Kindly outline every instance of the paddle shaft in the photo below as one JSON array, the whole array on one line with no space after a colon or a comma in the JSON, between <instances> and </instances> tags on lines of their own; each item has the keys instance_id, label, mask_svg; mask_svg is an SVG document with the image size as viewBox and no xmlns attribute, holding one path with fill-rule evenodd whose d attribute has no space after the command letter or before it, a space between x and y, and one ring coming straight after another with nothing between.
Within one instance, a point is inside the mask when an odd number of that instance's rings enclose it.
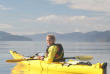
<instances>
[{"instance_id":1,"label":"paddle shaft","mask_svg":"<svg viewBox=\"0 0 110 74\"><path fill-rule=\"evenodd\" d=\"M70 59L76 59L85 61L86 60L90 60L94 58L91 56L77 56L75 57L69 57L61 58L61 60ZM31 60L41 60L39 59L9 59L11 60L6 60L6 62L18 62Z\"/></svg>"},{"instance_id":2,"label":"paddle shaft","mask_svg":"<svg viewBox=\"0 0 110 74\"><path fill-rule=\"evenodd\" d=\"M6 62L18 62L31 60L40 60L38 59L9 59L11 60L6 60ZM61 60L70 59L75 59L75 57L68 57L64 58L61 58Z\"/></svg>"},{"instance_id":3,"label":"paddle shaft","mask_svg":"<svg viewBox=\"0 0 110 74\"><path fill-rule=\"evenodd\" d=\"M64 59L77 59L74 57L63 57L65 58L61 58Z\"/></svg>"}]
</instances>

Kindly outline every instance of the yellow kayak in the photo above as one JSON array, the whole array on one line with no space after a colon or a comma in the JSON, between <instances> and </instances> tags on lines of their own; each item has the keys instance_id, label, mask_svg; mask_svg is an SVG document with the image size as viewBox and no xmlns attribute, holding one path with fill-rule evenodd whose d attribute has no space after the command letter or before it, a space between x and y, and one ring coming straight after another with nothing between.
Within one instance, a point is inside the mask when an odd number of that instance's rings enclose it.
<instances>
[{"instance_id":1,"label":"yellow kayak","mask_svg":"<svg viewBox=\"0 0 110 74\"><path fill-rule=\"evenodd\" d=\"M20 63L28 67L30 67L34 69L44 70L45 72L45 70L48 71L62 72L66 73L79 74L106 74L106 71L107 63L100 63L102 64L98 63L97 64L85 63L76 61L64 62L46 62L42 60L24 60L26 61L17 62ZM26 56L21 55L14 51L10 51L10 52L14 59L21 59Z\"/></svg>"}]
</instances>

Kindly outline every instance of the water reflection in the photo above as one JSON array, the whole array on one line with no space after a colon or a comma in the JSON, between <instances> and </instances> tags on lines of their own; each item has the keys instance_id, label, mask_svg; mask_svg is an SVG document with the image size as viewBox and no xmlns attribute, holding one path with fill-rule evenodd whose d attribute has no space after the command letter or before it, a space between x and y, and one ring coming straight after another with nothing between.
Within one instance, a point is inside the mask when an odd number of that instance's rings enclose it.
<instances>
[{"instance_id":1,"label":"water reflection","mask_svg":"<svg viewBox=\"0 0 110 74\"><path fill-rule=\"evenodd\" d=\"M61 72L55 71L51 71L39 69L34 67L26 66L20 63L17 63L16 67L15 65L14 68L11 68L11 74L74 74L72 73Z\"/></svg>"}]
</instances>

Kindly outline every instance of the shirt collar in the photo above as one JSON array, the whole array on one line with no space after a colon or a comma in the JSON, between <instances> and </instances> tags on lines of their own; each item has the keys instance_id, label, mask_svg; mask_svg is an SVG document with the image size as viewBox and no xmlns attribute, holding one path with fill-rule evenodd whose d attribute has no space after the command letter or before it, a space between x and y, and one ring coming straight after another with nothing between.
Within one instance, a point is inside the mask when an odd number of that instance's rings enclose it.
<instances>
[{"instance_id":1,"label":"shirt collar","mask_svg":"<svg viewBox=\"0 0 110 74\"><path fill-rule=\"evenodd\" d=\"M49 47L53 45L55 45L55 43L50 44L52 45L46 46Z\"/></svg>"}]
</instances>

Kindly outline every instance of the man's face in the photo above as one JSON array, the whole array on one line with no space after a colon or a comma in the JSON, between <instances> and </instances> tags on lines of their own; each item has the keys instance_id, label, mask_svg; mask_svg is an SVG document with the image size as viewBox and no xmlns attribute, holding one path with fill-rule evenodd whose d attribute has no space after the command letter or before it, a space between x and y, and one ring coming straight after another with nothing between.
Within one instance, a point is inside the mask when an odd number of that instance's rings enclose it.
<instances>
[{"instance_id":1,"label":"man's face","mask_svg":"<svg viewBox=\"0 0 110 74\"><path fill-rule=\"evenodd\" d=\"M50 39L50 37L47 37L46 40L47 44L50 45L55 42L53 41L55 40Z\"/></svg>"}]
</instances>

